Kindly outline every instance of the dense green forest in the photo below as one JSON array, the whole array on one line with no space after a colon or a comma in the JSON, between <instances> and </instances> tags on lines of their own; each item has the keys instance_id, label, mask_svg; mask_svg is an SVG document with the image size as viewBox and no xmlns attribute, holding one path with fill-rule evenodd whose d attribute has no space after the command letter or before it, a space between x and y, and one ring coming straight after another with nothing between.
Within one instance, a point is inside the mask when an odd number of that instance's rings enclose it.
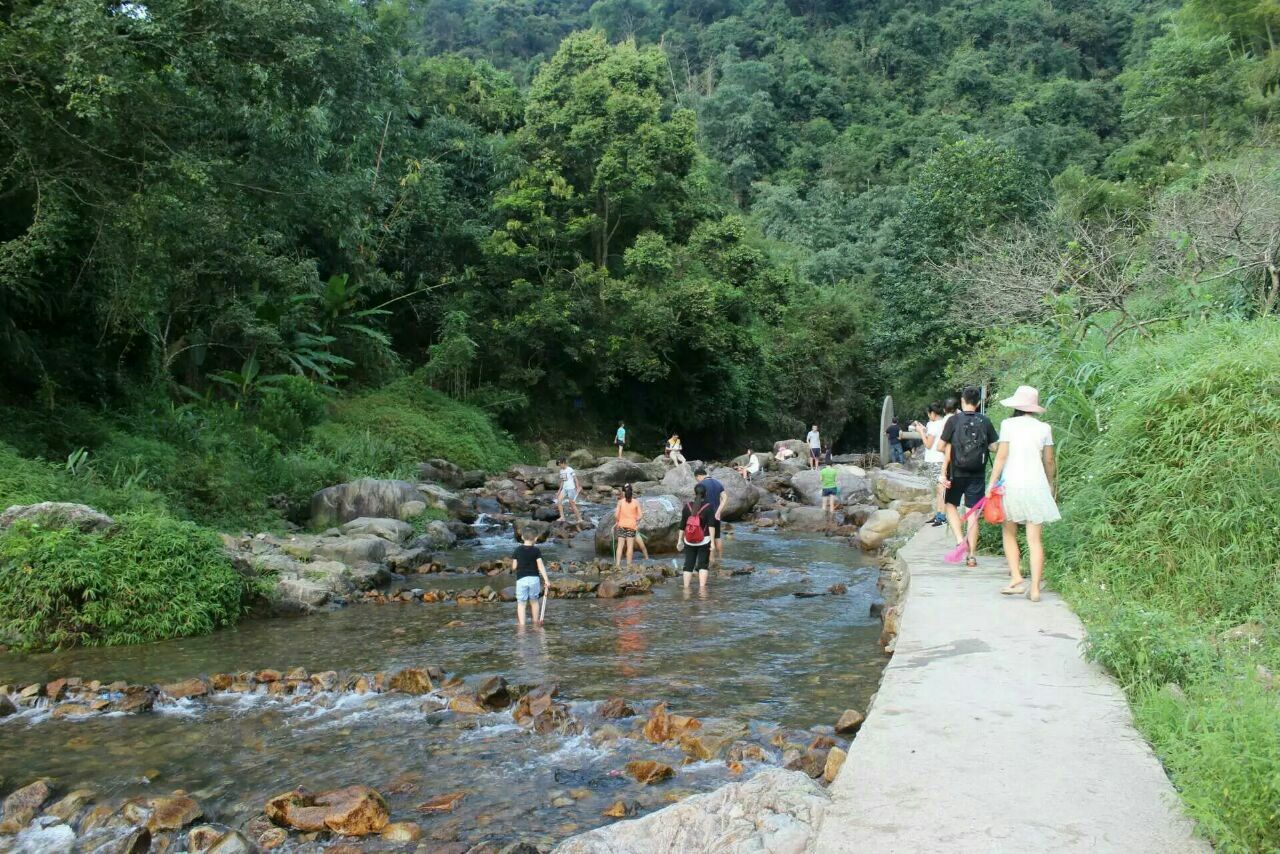
<instances>
[{"instance_id":1,"label":"dense green forest","mask_svg":"<svg viewBox=\"0 0 1280 854\"><path fill-rule=\"evenodd\" d=\"M1280 146L1274 120L1280 89L1280 7L1267 0L176 0L6 0L0 11L0 503L82 499L122 517L129 534L112 559L156 581L141 541L171 543L165 554L203 580L189 594L206 608L152 636L203 630L235 619L240 606L223 567L205 567L211 527L280 526L319 487L356 474L401 474L429 455L492 470L580 441L604 442L622 418L644 446L677 429L694 455L723 453L750 439L796 434L815 420L842 450L869 446L882 393L908 411L967 382L1040 385L1060 439L1065 523L1050 530L1050 576L1089 624L1091 652L1116 674L1194 816L1222 851L1280 848L1280 721L1273 687L1280 667L1280 572L1276 314L1280 297ZM27 532L33 542L5 539L0 560L66 562L97 542Z\"/></svg>"}]
</instances>

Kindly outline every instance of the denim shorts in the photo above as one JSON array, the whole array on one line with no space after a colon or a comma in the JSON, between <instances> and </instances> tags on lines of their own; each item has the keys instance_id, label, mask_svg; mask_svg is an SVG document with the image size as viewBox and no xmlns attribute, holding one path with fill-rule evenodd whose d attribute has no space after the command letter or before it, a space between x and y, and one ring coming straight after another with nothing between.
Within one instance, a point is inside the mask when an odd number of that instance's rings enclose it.
<instances>
[{"instance_id":1,"label":"denim shorts","mask_svg":"<svg viewBox=\"0 0 1280 854\"><path fill-rule=\"evenodd\" d=\"M541 579L536 576L530 576L517 579L516 584L516 597L518 602L525 602L539 599L541 595Z\"/></svg>"}]
</instances>

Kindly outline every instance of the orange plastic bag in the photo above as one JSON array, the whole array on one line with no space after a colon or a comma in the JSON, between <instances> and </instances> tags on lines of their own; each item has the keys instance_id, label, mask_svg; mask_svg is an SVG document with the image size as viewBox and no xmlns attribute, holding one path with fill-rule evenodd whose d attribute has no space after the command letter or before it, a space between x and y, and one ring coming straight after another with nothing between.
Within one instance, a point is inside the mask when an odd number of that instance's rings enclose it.
<instances>
[{"instance_id":1,"label":"orange plastic bag","mask_svg":"<svg viewBox=\"0 0 1280 854\"><path fill-rule=\"evenodd\" d=\"M1006 520L1003 499L1004 487L996 487L987 498L983 507L983 519L990 524L1001 524Z\"/></svg>"}]
</instances>

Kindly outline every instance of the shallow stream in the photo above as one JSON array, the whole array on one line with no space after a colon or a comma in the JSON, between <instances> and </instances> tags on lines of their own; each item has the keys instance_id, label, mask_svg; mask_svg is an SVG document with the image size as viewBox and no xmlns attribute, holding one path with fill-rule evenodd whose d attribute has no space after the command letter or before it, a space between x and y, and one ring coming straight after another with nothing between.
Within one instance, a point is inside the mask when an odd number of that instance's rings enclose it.
<instances>
[{"instance_id":1,"label":"shallow stream","mask_svg":"<svg viewBox=\"0 0 1280 854\"><path fill-rule=\"evenodd\" d=\"M199 800L208 818L235 826L259 813L268 797L301 785L313 790L355 784L370 784L388 797L393 821L418 821L429 840L469 842L526 840L544 846L576 832L611 821L600 812L620 797L648 810L732 779L724 760L683 765L680 750L648 744L632 732L656 701L717 726L741 728L777 762L775 735L833 724L844 708L865 708L885 662L877 644L880 623L868 614L877 592L873 562L841 540L755 531L741 524L728 545L726 567L754 566L752 574L712 578L706 596L683 591L678 577L655 587L652 595L610 600L552 600L545 629L516 630L513 604L364 604L309 617L253 621L206 637L123 648L78 650L39 656L0 655L0 685L66 677L165 684L195 675L269 668L380 671L433 664L474 681L499 673L513 685L555 683L587 729L578 736L534 735L514 725L509 710L477 717L422 710L423 698L394 694L337 696L331 703L238 694L157 706L151 714L54 721L45 711L26 711L0 721L0 772L10 788L42 775L52 777L59 791L86 785L105 798L185 789ZM656 758L679 769L671 782L645 788L619 773L626 761ZM618 739L595 713L598 702L613 696L625 697L641 717L608 723L623 733ZM451 557L459 564L510 552L510 540L491 538ZM459 789L468 793L452 813L422 814L414 807L431 797ZM549 559L588 557L586 541L544 548ZM447 583L505 586L510 580L466 574ZM404 586L440 587L446 575L408 578ZM848 594L798 598L794 593L821 593L838 581ZM761 766L747 762L744 776Z\"/></svg>"}]
</instances>

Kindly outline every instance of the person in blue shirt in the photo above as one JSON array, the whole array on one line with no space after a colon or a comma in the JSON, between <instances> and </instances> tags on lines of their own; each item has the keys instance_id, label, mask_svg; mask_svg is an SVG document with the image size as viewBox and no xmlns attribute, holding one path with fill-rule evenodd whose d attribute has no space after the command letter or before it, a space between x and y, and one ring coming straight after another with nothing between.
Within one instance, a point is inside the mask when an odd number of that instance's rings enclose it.
<instances>
[{"instance_id":1,"label":"person in blue shirt","mask_svg":"<svg viewBox=\"0 0 1280 854\"><path fill-rule=\"evenodd\" d=\"M616 432L614 442L617 447L618 453L618 458L622 458L626 442L626 430L624 422L620 422Z\"/></svg>"},{"instance_id":2,"label":"person in blue shirt","mask_svg":"<svg viewBox=\"0 0 1280 854\"><path fill-rule=\"evenodd\" d=\"M705 487L706 495L706 502L715 510L711 524L711 547L709 556L711 561L723 560L722 514L727 501L727 495L724 485L718 479L709 476L706 469L700 466L695 472L695 476L697 483Z\"/></svg>"}]
</instances>

